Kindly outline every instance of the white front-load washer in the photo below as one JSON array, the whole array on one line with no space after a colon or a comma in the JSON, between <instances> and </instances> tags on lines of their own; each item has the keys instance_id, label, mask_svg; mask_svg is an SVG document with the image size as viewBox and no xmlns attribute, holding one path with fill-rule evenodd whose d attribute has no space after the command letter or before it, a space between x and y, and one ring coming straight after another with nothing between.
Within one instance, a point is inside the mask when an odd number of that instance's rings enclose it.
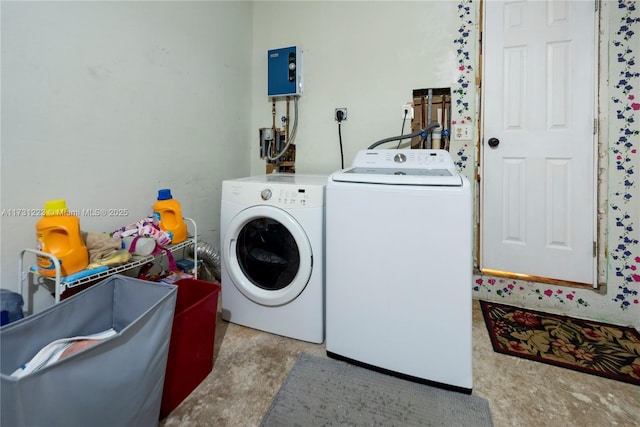
<instances>
[{"instance_id":1,"label":"white front-load washer","mask_svg":"<svg viewBox=\"0 0 640 427\"><path fill-rule=\"evenodd\" d=\"M326 191L326 349L329 356L353 362L417 381L429 383L464 392L472 392L472 202L469 179L457 172L449 153L443 150L400 149L396 150L363 150L357 154L352 167L329 175Z\"/></svg>"},{"instance_id":2,"label":"white front-load washer","mask_svg":"<svg viewBox=\"0 0 640 427\"><path fill-rule=\"evenodd\" d=\"M326 175L269 174L223 181L221 203L221 292L222 318L234 323L275 334L309 342L320 343L324 342L324 219Z\"/></svg>"}]
</instances>

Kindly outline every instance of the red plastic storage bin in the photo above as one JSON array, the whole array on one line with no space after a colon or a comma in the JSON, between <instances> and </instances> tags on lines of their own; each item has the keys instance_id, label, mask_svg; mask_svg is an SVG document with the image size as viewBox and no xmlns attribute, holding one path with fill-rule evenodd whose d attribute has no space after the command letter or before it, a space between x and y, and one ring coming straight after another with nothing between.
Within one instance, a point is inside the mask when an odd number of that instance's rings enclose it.
<instances>
[{"instance_id":1,"label":"red plastic storage bin","mask_svg":"<svg viewBox=\"0 0 640 427\"><path fill-rule=\"evenodd\" d=\"M164 418L184 400L204 379L212 371L218 297L221 287L218 283L191 279L182 279L174 283L178 289L169 349L161 407L160 418Z\"/></svg>"}]
</instances>

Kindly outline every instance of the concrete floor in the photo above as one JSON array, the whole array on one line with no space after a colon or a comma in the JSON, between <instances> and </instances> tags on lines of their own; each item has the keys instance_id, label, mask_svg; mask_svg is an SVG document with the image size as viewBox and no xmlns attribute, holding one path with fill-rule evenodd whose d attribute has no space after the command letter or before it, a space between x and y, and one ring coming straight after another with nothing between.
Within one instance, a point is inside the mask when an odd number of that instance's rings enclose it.
<instances>
[{"instance_id":1,"label":"concrete floor","mask_svg":"<svg viewBox=\"0 0 640 427\"><path fill-rule=\"evenodd\" d=\"M640 426L640 387L493 352L478 302L474 301L473 310L474 386L472 394L486 398L489 402L495 427L528 426L542 427L547 426ZM263 416L299 354L303 353L326 358L325 346L298 341L231 324L220 319L217 324L213 371L168 417L159 423L160 427L181 426L258 426Z\"/></svg>"}]
</instances>

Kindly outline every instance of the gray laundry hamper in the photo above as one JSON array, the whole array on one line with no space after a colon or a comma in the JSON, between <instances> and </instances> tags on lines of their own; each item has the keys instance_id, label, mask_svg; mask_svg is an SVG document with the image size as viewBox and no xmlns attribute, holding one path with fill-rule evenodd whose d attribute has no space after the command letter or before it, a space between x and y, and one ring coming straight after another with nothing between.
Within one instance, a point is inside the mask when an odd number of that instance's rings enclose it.
<instances>
[{"instance_id":1,"label":"gray laundry hamper","mask_svg":"<svg viewBox=\"0 0 640 427\"><path fill-rule=\"evenodd\" d=\"M177 291L177 286L144 281L120 275L115 275L41 312L0 328L0 371L1 375L0 400L0 426L21 426L157 426L158 422ZM114 328L117 334L40 370L20 378L12 377L12 373L29 360L43 347L57 339L92 334Z\"/></svg>"}]
</instances>

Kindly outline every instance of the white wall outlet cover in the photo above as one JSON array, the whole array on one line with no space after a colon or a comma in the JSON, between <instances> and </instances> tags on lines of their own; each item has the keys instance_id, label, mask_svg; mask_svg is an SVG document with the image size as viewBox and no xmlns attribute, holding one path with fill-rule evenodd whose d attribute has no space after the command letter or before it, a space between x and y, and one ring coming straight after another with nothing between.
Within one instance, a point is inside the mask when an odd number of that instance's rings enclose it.
<instances>
[{"instance_id":1,"label":"white wall outlet cover","mask_svg":"<svg viewBox=\"0 0 640 427\"><path fill-rule=\"evenodd\" d=\"M452 136L454 140L461 141L470 140L472 139L471 135L472 129L470 124L454 124L453 127L453 134Z\"/></svg>"}]
</instances>

